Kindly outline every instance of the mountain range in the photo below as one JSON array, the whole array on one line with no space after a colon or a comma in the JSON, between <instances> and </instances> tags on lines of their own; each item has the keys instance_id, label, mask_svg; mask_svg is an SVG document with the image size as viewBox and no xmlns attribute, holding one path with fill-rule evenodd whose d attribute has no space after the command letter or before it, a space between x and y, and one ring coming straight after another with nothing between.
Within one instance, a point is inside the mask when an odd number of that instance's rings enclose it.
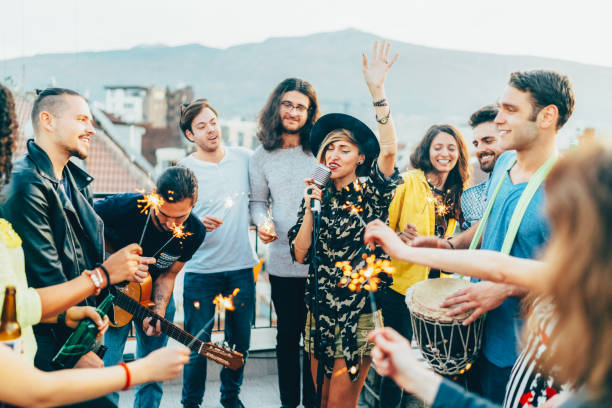
<instances>
[{"instance_id":1,"label":"mountain range","mask_svg":"<svg viewBox=\"0 0 612 408\"><path fill-rule=\"evenodd\" d=\"M265 41L219 49L194 44L172 47L159 45L141 46L126 50L64 54L50 54L0 61L0 70L3 78L10 77L24 89L42 88L51 85L73 88L86 93L94 100L104 101L104 85L170 86L190 85L194 87L196 97L207 97L223 116L254 120L271 90L284 78L295 76L308 80L316 87L323 113L336 111L354 114L374 125L370 98L361 73L361 52L371 53L375 35L351 29L341 31L286 38L272 38ZM574 115L568 127L611 126L612 120L609 97L612 93L612 68L541 57L500 55L434 48L393 41L391 51L399 53L399 59L389 72L386 86L388 98L398 123L430 123L442 121L464 125L471 112L486 104L496 102L512 71L531 69L551 69L560 71L570 76L574 84L577 104Z\"/></svg>"}]
</instances>

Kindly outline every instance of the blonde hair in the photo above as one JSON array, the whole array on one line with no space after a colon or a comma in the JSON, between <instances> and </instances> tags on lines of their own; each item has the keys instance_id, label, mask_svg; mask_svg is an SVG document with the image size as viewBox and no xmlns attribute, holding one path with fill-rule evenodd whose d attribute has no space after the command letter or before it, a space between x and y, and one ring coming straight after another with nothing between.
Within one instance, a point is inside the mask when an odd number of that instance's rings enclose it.
<instances>
[{"instance_id":1,"label":"blonde hair","mask_svg":"<svg viewBox=\"0 0 612 408\"><path fill-rule=\"evenodd\" d=\"M335 129L326 136L322 142L316 157L318 163L325 164L325 154L330 144L342 141L348 142L354 145L359 149L359 153L361 154L361 148L359 144L353 135L349 130L343 129Z\"/></svg>"},{"instance_id":2,"label":"blonde hair","mask_svg":"<svg viewBox=\"0 0 612 408\"><path fill-rule=\"evenodd\" d=\"M554 324L544 361L545 367L559 373L561 381L568 381L576 387L585 385L591 396L602 401L612 400L612 240L608 235L612 229L612 150L594 143L569 154L558 162L546 179L547 211L554 232L545 256L546 278L543 290L544 297L552 301L553 317ZM530 320L536 318L532 313Z\"/></svg>"}]
</instances>

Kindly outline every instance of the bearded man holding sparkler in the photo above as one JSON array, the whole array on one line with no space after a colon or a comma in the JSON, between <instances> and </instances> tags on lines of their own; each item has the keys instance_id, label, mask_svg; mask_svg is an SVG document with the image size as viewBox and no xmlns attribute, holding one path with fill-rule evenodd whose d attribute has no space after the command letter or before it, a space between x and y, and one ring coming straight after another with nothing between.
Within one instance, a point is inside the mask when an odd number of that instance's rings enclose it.
<instances>
[{"instance_id":1,"label":"bearded man holding sparkler","mask_svg":"<svg viewBox=\"0 0 612 408\"><path fill-rule=\"evenodd\" d=\"M377 218L385 219L399 176L395 163L397 148L395 130L389 105L386 99L384 85L387 72L398 56L389 61L389 45L383 42L379 50L376 43L371 63L363 54L363 74L371 94L380 136L380 142L367 125L352 116L336 113L322 116L314 125L310 136L311 148L319 163L326 165L331 171L331 181L320 189L310 178L298 215L297 223L288 233L291 252L297 262L310 264L305 296L309 311L306 326L305 350L311 355L311 369L320 386L318 390L322 407L355 407L370 365L369 350L373 345L365 340L366 333L374 327L372 313L376 313L376 321L381 320L374 301L366 292L387 285L390 280L386 273L375 276L374 265L377 273L388 265L377 264L374 259L366 255L367 250L360 241L365 229L365 223ZM320 234L313 242L313 222L318 223L311 206L313 200L320 200ZM348 266L355 272L354 279L363 283L364 291L358 291L359 286L348 280L353 278ZM317 378L317 373L325 375L325 379ZM313 335L311 328L319 331ZM378 249L375 254L384 255Z\"/></svg>"},{"instance_id":2,"label":"bearded man holding sparkler","mask_svg":"<svg viewBox=\"0 0 612 408\"><path fill-rule=\"evenodd\" d=\"M180 126L187 139L194 144L195 152L182 160L179 164L192 169L196 176L200 190L206 192L206 197L200 196L194 210L206 227L209 236L185 268L184 292L185 328L190 333L204 332L202 341L210 341L214 312L213 299L218 295L228 296L238 290L233 300L235 310L226 309L225 320L225 341L243 355L246 360L250 344L250 332L254 314L255 292L253 268L258 262L249 240L249 184L248 165L251 151L240 147L226 147L222 145L217 113L205 99L200 99L181 107ZM198 407L202 402L205 389L207 359L192 351L190 361L185 368L183 381L182 404L186 407ZM244 370L244 366L235 371L224 367L221 371L221 404L225 407L243 407L239 395Z\"/></svg>"},{"instance_id":3,"label":"bearded man holding sparkler","mask_svg":"<svg viewBox=\"0 0 612 408\"><path fill-rule=\"evenodd\" d=\"M169 321L173 320L175 308L172 296L176 276L204 241L206 231L200 220L191 211L198 197L197 181L191 170L183 167L170 167L159 176L155 192L147 195L137 193L117 194L95 203L93 207L104 222L107 252L111 252L130 243L139 242L145 255L155 258L156 263L148 267L153 282L152 299L154 303L153 312ZM146 318L141 326L136 323L137 358L143 357L167 344L168 336L161 334L160 320L151 323L151 318ZM108 348L104 360L106 366L118 364L121 360L131 324L120 327L110 327L105 336L105 344ZM162 397L162 383L153 382L139 387L135 396L134 407L158 407ZM113 403L118 404L119 396L117 392L107 396Z\"/></svg>"}]
</instances>

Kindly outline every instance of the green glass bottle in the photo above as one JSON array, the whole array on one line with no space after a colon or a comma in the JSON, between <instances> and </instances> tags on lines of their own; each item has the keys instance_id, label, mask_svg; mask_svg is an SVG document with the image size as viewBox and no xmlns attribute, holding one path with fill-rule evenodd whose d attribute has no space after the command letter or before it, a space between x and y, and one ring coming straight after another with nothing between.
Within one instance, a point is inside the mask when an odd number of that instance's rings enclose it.
<instances>
[{"instance_id":1,"label":"green glass bottle","mask_svg":"<svg viewBox=\"0 0 612 408\"><path fill-rule=\"evenodd\" d=\"M59 368L72 368L82 356L92 350L98 333L98 328L94 321L89 318L85 318L79 323L77 327L64 344L53 359L53 363ZM112 306L114 297L111 293L100 303L96 310L103 319Z\"/></svg>"}]
</instances>

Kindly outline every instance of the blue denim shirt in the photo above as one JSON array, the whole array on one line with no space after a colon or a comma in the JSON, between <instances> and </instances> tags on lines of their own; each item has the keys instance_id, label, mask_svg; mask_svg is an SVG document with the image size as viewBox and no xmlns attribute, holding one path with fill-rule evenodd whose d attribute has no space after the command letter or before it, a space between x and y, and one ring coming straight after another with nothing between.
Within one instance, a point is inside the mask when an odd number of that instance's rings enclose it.
<instances>
[{"instance_id":1,"label":"blue denim shirt","mask_svg":"<svg viewBox=\"0 0 612 408\"><path fill-rule=\"evenodd\" d=\"M464 218L464 222L461 226L462 230L466 230L481 219L485 211L487 202L486 198L486 194L489 182L489 178L480 183L465 190L461 197L461 208Z\"/></svg>"}]
</instances>

